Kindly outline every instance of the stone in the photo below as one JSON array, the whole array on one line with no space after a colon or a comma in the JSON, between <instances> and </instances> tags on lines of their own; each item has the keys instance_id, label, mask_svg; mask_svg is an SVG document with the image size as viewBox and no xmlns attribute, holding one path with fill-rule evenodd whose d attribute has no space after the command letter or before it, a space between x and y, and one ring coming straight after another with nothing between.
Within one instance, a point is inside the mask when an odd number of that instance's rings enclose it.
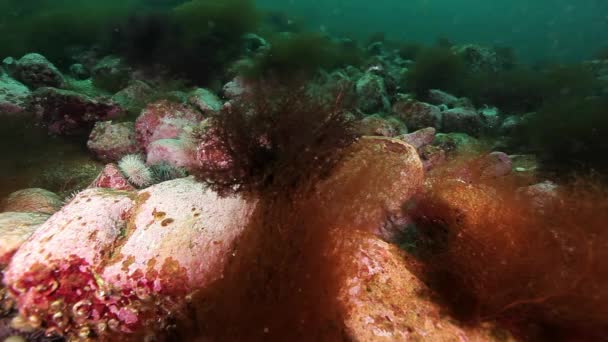
<instances>
[{"instance_id":1,"label":"stone","mask_svg":"<svg viewBox=\"0 0 608 342\"><path fill-rule=\"evenodd\" d=\"M35 53L31 53L25 55L16 61L13 73L12 74L13 77L29 87L33 90L43 87L49 87L62 88L65 84L65 79L59 70L49 61L42 55Z\"/></svg>"},{"instance_id":2,"label":"stone","mask_svg":"<svg viewBox=\"0 0 608 342\"><path fill-rule=\"evenodd\" d=\"M511 173L513 164L510 158L506 153L495 151L490 153L483 158L482 175L484 177L501 177L507 175Z\"/></svg>"},{"instance_id":3,"label":"stone","mask_svg":"<svg viewBox=\"0 0 608 342\"><path fill-rule=\"evenodd\" d=\"M27 86L5 74L0 74L0 116L8 114L16 114L24 112L27 107L27 100L31 93Z\"/></svg>"},{"instance_id":4,"label":"stone","mask_svg":"<svg viewBox=\"0 0 608 342\"><path fill-rule=\"evenodd\" d=\"M63 205L63 200L56 194L47 190L39 188L31 188L17 191L10 194L2 203L0 207L0 212L23 212L40 213L50 215L59 210Z\"/></svg>"},{"instance_id":5,"label":"stone","mask_svg":"<svg viewBox=\"0 0 608 342\"><path fill-rule=\"evenodd\" d=\"M430 104L437 105L444 105L448 108L463 107L473 107L469 100L465 98L459 98L453 95L438 89L430 89L428 95L428 100Z\"/></svg>"},{"instance_id":6,"label":"stone","mask_svg":"<svg viewBox=\"0 0 608 342\"><path fill-rule=\"evenodd\" d=\"M199 123L203 120L203 116L192 108L184 105L164 100L161 100L148 105L137 119L135 123L136 138L141 147L147 150L148 146L154 141L162 139L176 139L181 137L185 134L190 134L193 128L198 127Z\"/></svg>"},{"instance_id":7,"label":"stone","mask_svg":"<svg viewBox=\"0 0 608 342\"><path fill-rule=\"evenodd\" d=\"M47 220L15 254L6 270L4 282L15 298L21 317L37 317L44 325L69 338L77 336L84 326L97 337L110 339L163 330L167 326L169 314L184 307L191 292L204 288L219 278L238 237L247 224L256 204L254 199L244 199L238 196L222 197L191 178L183 178L178 180L168 181L137 192L128 192L97 188L85 190L77 195L60 211ZM61 320L51 319L57 311L62 312Z\"/></svg>"},{"instance_id":8,"label":"stone","mask_svg":"<svg viewBox=\"0 0 608 342\"><path fill-rule=\"evenodd\" d=\"M378 115L371 115L364 118L356 123L356 128L357 132L361 135L375 136L394 137L407 131L407 127L402 123L398 120L394 118L384 118Z\"/></svg>"},{"instance_id":9,"label":"stone","mask_svg":"<svg viewBox=\"0 0 608 342\"><path fill-rule=\"evenodd\" d=\"M404 101L399 101L394 104L392 109L396 116L402 120L410 130L417 130L429 127L433 127L437 129L441 129L442 117L442 113L439 107L426 103L413 100L406 100Z\"/></svg>"},{"instance_id":10,"label":"stone","mask_svg":"<svg viewBox=\"0 0 608 342\"><path fill-rule=\"evenodd\" d=\"M227 83L223 87L223 93L224 97L230 100L237 100L243 96L251 91L250 87L246 83L244 79L240 77L235 77L234 79Z\"/></svg>"},{"instance_id":11,"label":"stone","mask_svg":"<svg viewBox=\"0 0 608 342\"><path fill-rule=\"evenodd\" d=\"M46 87L38 89L32 93L30 100L30 107L42 123L46 124L50 133L60 135L78 135L89 134L94 125L98 121L102 121L120 118L124 113L122 108L108 99L100 98L94 98L72 91Z\"/></svg>"},{"instance_id":12,"label":"stone","mask_svg":"<svg viewBox=\"0 0 608 342\"><path fill-rule=\"evenodd\" d=\"M382 237L387 240L391 240L400 233L398 226L385 225L389 217L397 221L402 214L402 206L422 185L424 177L423 165L414 147L398 139L378 137L363 137L347 149L345 155L335 167L331 174L317 185L317 190L319 194L318 203L327 203L326 207L332 209L330 214L337 222L350 222L352 228L367 231Z\"/></svg>"},{"instance_id":13,"label":"stone","mask_svg":"<svg viewBox=\"0 0 608 342\"><path fill-rule=\"evenodd\" d=\"M128 154L136 154L140 152L140 148L135 137L135 130L133 122L122 122L114 123L111 121L101 121L96 123L91 132L87 145L90 151L94 154L96 158L105 163L115 162L119 160L124 156Z\"/></svg>"},{"instance_id":14,"label":"stone","mask_svg":"<svg viewBox=\"0 0 608 342\"><path fill-rule=\"evenodd\" d=\"M397 138L413 146L417 149L430 144L434 141L436 133L436 129L432 127L427 127L408 134L402 135Z\"/></svg>"},{"instance_id":15,"label":"stone","mask_svg":"<svg viewBox=\"0 0 608 342\"><path fill-rule=\"evenodd\" d=\"M464 133L475 136L479 135L483 129L483 122L481 117L478 112L473 109L460 107L450 109L443 112L442 131L448 133L455 132L460 133Z\"/></svg>"},{"instance_id":16,"label":"stone","mask_svg":"<svg viewBox=\"0 0 608 342\"><path fill-rule=\"evenodd\" d=\"M89 78L90 77L90 73L89 72L84 65L79 63L74 63L76 64L72 64L69 68L70 75L74 78L78 80L84 80Z\"/></svg>"},{"instance_id":17,"label":"stone","mask_svg":"<svg viewBox=\"0 0 608 342\"><path fill-rule=\"evenodd\" d=\"M179 139L160 139L154 141L148 146L146 162L148 165L152 165L162 163L166 163L174 167L190 169L196 164L196 147L187 140Z\"/></svg>"},{"instance_id":18,"label":"stone","mask_svg":"<svg viewBox=\"0 0 608 342\"><path fill-rule=\"evenodd\" d=\"M368 234L351 230L335 232L329 236L330 244L337 250L332 255L335 259L330 262L339 271L337 298L344 322L345 330L348 340L357 341L475 341L479 342L496 341L516 341L506 332L497 335L495 325L490 322L473 325L461 324L447 313L437 295L411 271L411 261L396 247Z\"/></svg>"},{"instance_id":19,"label":"stone","mask_svg":"<svg viewBox=\"0 0 608 342\"><path fill-rule=\"evenodd\" d=\"M473 151L479 149L480 143L477 139L468 135L464 133L437 133L433 145L437 146L444 150L447 153L461 154Z\"/></svg>"},{"instance_id":20,"label":"stone","mask_svg":"<svg viewBox=\"0 0 608 342\"><path fill-rule=\"evenodd\" d=\"M149 98L154 94L154 90L146 83L142 81L136 80L131 82L130 82L128 86L114 94L112 97L113 101L121 106L131 113L139 113L145 106Z\"/></svg>"},{"instance_id":21,"label":"stone","mask_svg":"<svg viewBox=\"0 0 608 342\"><path fill-rule=\"evenodd\" d=\"M114 56L106 56L96 63L91 70L91 75L95 86L107 90L111 92L115 92L126 87L130 78L130 75L132 71L131 67L126 64L120 57Z\"/></svg>"},{"instance_id":22,"label":"stone","mask_svg":"<svg viewBox=\"0 0 608 342\"><path fill-rule=\"evenodd\" d=\"M209 90L204 88L198 88L193 91L190 94L188 101L190 104L202 112L203 114L208 115L219 112L223 108L223 103L218 96Z\"/></svg>"},{"instance_id":23,"label":"stone","mask_svg":"<svg viewBox=\"0 0 608 342\"><path fill-rule=\"evenodd\" d=\"M0 268L8 264L10 261L13 255L26 240L48 219L50 215L43 213L21 212L4 212L0 214Z\"/></svg>"},{"instance_id":24,"label":"stone","mask_svg":"<svg viewBox=\"0 0 608 342\"><path fill-rule=\"evenodd\" d=\"M98 176L87 188L102 188L127 191L132 191L136 190L129 182L126 178L121 172L116 164L110 163L112 164L107 164Z\"/></svg>"},{"instance_id":25,"label":"stone","mask_svg":"<svg viewBox=\"0 0 608 342\"><path fill-rule=\"evenodd\" d=\"M386 88L383 78L375 74L367 72L355 83L355 90L358 101L357 106L363 113L370 114L389 111L390 105L387 97Z\"/></svg>"}]
</instances>

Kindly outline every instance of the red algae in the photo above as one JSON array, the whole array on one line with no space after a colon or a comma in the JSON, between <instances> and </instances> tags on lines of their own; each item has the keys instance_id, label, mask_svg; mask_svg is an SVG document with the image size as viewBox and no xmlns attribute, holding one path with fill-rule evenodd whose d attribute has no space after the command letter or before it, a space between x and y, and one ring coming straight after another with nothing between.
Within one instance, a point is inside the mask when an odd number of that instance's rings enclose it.
<instances>
[{"instance_id":1,"label":"red algae","mask_svg":"<svg viewBox=\"0 0 608 342\"><path fill-rule=\"evenodd\" d=\"M539 198L532 193L520 190L521 180L514 176L496 178L484 177L479 162L456 160L428 174L424 188L409 206L420 235L417 239L417 251L424 265L424 276L465 321L498 320L517 331L523 338L536 340L558 337L569 339L589 339L604 338L608 330L608 236L608 190L605 185L583 179L559 187L539 205Z\"/></svg>"}]
</instances>

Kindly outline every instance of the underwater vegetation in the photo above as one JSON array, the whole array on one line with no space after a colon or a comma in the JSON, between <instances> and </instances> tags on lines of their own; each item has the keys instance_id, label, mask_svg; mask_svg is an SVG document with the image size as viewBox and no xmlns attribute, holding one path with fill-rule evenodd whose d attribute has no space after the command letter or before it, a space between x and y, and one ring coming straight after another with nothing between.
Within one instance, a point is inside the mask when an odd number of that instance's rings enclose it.
<instances>
[{"instance_id":1,"label":"underwater vegetation","mask_svg":"<svg viewBox=\"0 0 608 342\"><path fill-rule=\"evenodd\" d=\"M421 236L418 247L426 273L425 277L443 293L461 318L469 321L496 319L513 328L527 340L543 340L557 338L601 338L607 332L608 280L605 260L608 243L608 232L605 228L608 207L606 187L594 180L580 179L565 185L546 184L522 189L514 177L488 178L475 171L477 161L460 159L435 170L428 175L424 188L408 207ZM469 175L466 182L461 181L464 169Z\"/></svg>"},{"instance_id":2,"label":"underwater vegetation","mask_svg":"<svg viewBox=\"0 0 608 342\"><path fill-rule=\"evenodd\" d=\"M606 139L608 135L608 98L604 97L585 98L579 97L565 97L547 103L534 115L525 120L524 128L516 138L520 139L519 144L530 147L543 161L546 168L560 171L569 170L581 172L594 171L604 175L608 168L608 161L606 157L608 150Z\"/></svg>"},{"instance_id":3,"label":"underwater vegetation","mask_svg":"<svg viewBox=\"0 0 608 342\"><path fill-rule=\"evenodd\" d=\"M255 78L259 77L276 79L283 78L300 80L312 76L320 69L332 69L352 65L359 65L362 60L362 53L356 45L345 42L333 41L330 37L314 32L301 32L297 33L280 33L272 35L268 41L270 45L269 49L254 60L252 64L243 66L239 71L247 78Z\"/></svg>"},{"instance_id":4,"label":"underwater vegetation","mask_svg":"<svg viewBox=\"0 0 608 342\"><path fill-rule=\"evenodd\" d=\"M219 192L244 191L257 192L272 189L284 191L297 185L300 180L322 176L335 162L336 152L354 141L355 135L352 121L345 114L347 106L341 92L338 88L332 101L321 101L308 95L303 85L295 88L267 81L253 85L253 90L242 99L223 109L216 115L212 116L212 122L207 134L203 139L207 148L201 151L212 156L220 153L222 158L207 158L208 162L202 164L193 174L216 188Z\"/></svg>"},{"instance_id":5,"label":"underwater vegetation","mask_svg":"<svg viewBox=\"0 0 608 342\"><path fill-rule=\"evenodd\" d=\"M416 61L414 65L408 72L405 82L407 88L415 94L418 98L425 99L430 89L441 89L447 91L452 91L457 88L465 76L465 66L463 60L448 48L434 47L429 47L422 50L416 54ZM410 53L407 50L402 53Z\"/></svg>"}]
</instances>

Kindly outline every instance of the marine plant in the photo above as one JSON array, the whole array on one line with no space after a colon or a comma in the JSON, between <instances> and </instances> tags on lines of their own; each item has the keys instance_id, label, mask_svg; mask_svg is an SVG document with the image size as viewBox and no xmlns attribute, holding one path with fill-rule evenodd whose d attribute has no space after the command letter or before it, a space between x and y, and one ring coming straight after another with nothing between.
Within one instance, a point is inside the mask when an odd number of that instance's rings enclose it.
<instances>
[{"instance_id":1,"label":"marine plant","mask_svg":"<svg viewBox=\"0 0 608 342\"><path fill-rule=\"evenodd\" d=\"M133 14L129 19L113 37L113 47L128 57L132 62L147 65L162 64L182 77L198 82L206 82L218 75L225 65L237 57L241 51L241 38L243 34L256 30L259 19L259 15L252 0L191 0L183 3L168 11L151 11Z\"/></svg>"},{"instance_id":2,"label":"marine plant","mask_svg":"<svg viewBox=\"0 0 608 342\"><path fill-rule=\"evenodd\" d=\"M608 270L605 261L607 257L608 233L604 225L608 217L608 189L593 179L580 179L557 187L537 186L533 188L522 188L516 177L484 178L480 172L476 172L476 160L457 160L431 172L428 176L424 190L407 207L420 235L416 246L423 266L423 276L446 300L460 319L470 322L497 320L526 340L541 340L562 339L593 340L605 335L608 330ZM463 181L461 171L465 164L471 179Z\"/></svg>"},{"instance_id":3,"label":"marine plant","mask_svg":"<svg viewBox=\"0 0 608 342\"><path fill-rule=\"evenodd\" d=\"M539 155L546 169L563 171L567 173L571 171L587 172L591 169L601 172L608 170L608 161L605 156L608 152L608 143L605 139L608 135L608 98L561 97L547 103L536 113L527 119L524 127L517 136L520 145L530 148Z\"/></svg>"},{"instance_id":4,"label":"marine plant","mask_svg":"<svg viewBox=\"0 0 608 342\"><path fill-rule=\"evenodd\" d=\"M301 33L286 33L276 34L269 38L271 49L256 59L253 64L240 70L243 75L250 78L261 77L271 77L276 79L282 77L294 78L299 79L309 77L322 68L329 69L347 65L359 64L362 54L356 46L333 41L329 38L321 34L312 32L303 32Z\"/></svg>"},{"instance_id":5,"label":"marine plant","mask_svg":"<svg viewBox=\"0 0 608 342\"><path fill-rule=\"evenodd\" d=\"M441 89L447 91L452 91L460 85L465 75L464 61L449 49L445 48L433 48L424 48L416 57L415 63L406 76L405 83L406 88L415 93L417 97L423 99L427 96L430 89Z\"/></svg>"},{"instance_id":6,"label":"marine plant","mask_svg":"<svg viewBox=\"0 0 608 342\"><path fill-rule=\"evenodd\" d=\"M221 192L240 191L252 191L257 192L278 189L286 190L292 188L302 180L321 176L336 162L336 151L352 142L355 137L352 120L346 115L342 92L338 89L332 101L324 101L308 96L306 86L283 85L275 81L262 81L253 85L253 90L231 105L223 108L221 112L212 117L212 124L205 139L212 145L214 150L220 151L226 156L222 160L227 162L218 163L210 160L191 172L198 178L209 183Z\"/></svg>"}]
</instances>

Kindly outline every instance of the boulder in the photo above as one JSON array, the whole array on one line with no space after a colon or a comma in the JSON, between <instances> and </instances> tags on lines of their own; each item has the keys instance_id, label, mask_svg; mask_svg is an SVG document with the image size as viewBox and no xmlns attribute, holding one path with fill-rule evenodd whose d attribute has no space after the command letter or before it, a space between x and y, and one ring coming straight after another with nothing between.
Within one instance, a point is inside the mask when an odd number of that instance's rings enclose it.
<instances>
[{"instance_id":1,"label":"boulder","mask_svg":"<svg viewBox=\"0 0 608 342\"><path fill-rule=\"evenodd\" d=\"M482 119L478 112L475 109L459 107L447 110L443 112L442 131L449 133L453 132L464 133L475 136L479 135L482 131L484 126Z\"/></svg>"},{"instance_id":2,"label":"boulder","mask_svg":"<svg viewBox=\"0 0 608 342\"><path fill-rule=\"evenodd\" d=\"M383 78L373 73L367 72L355 83L355 89L358 101L357 105L359 110L360 110L364 113L370 114L382 112L386 112L390 109L390 104L387 96L385 84Z\"/></svg>"},{"instance_id":3,"label":"boulder","mask_svg":"<svg viewBox=\"0 0 608 342\"><path fill-rule=\"evenodd\" d=\"M154 94L154 90L147 83L137 80L131 82L128 86L114 94L112 97L113 101L121 106L131 113L139 113L143 107L145 107L146 103L150 97Z\"/></svg>"},{"instance_id":4,"label":"boulder","mask_svg":"<svg viewBox=\"0 0 608 342\"><path fill-rule=\"evenodd\" d=\"M108 340L120 337L149 335L166 327L173 312L186 304L189 294L208 285L221 276L221 272L237 238L246 225L255 205L255 201L234 197L221 197L190 177L162 183L136 193L97 188L85 190L77 195L61 210L44 223L16 253L6 271L4 281L15 298L21 316L34 327L42 325L48 330L70 338L94 336Z\"/></svg>"},{"instance_id":5,"label":"boulder","mask_svg":"<svg viewBox=\"0 0 608 342\"><path fill-rule=\"evenodd\" d=\"M512 170L513 164L509 156L502 152L495 151L490 153L483 158L482 175L484 177L499 177L504 176L510 174Z\"/></svg>"},{"instance_id":6,"label":"boulder","mask_svg":"<svg viewBox=\"0 0 608 342\"><path fill-rule=\"evenodd\" d=\"M431 144L434 141L436 133L436 129L432 127L427 127L408 134L402 135L397 138L415 147L417 150L424 146Z\"/></svg>"},{"instance_id":7,"label":"boulder","mask_svg":"<svg viewBox=\"0 0 608 342\"><path fill-rule=\"evenodd\" d=\"M111 92L115 92L127 86L132 71L131 67L124 62L120 57L112 56L106 56L100 60L92 67L91 74L95 86L107 90Z\"/></svg>"},{"instance_id":8,"label":"boulder","mask_svg":"<svg viewBox=\"0 0 608 342\"><path fill-rule=\"evenodd\" d=\"M165 163L175 167L190 169L192 167L196 164L195 158L196 150L196 146L191 143L187 140L179 139L159 139L151 143L148 147L146 162L149 165Z\"/></svg>"},{"instance_id":9,"label":"boulder","mask_svg":"<svg viewBox=\"0 0 608 342\"><path fill-rule=\"evenodd\" d=\"M118 190L131 191L136 190L129 182L119 169L116 164L107 164L95 180L90 184L88 188L102 188Z\"/></svg>"},{"instance_id":10,"label":"boulder","mask_svg":"<svg viewBox=\"0 0 608 342\"><path fill-rule=\"evenodd\" d=\"M50 133L61 135L78 135L89 134L94 125L98 121L102 121L114 119L121 117L124 113L122 108L108 99L95 99L73 91L57 89L57 88L44 87L38 89L31 94L30 106L40 120L47 125Z\"/></svg>"},{"instance_id":11,"label":"boulder","mask_svg":"<svg viewBox=\"0 0 608 342\"><path fill-rule=\"evenodd\" d=\"M114 123L111 121L96 122L86 145L92 153L100 160L106 163L119 161L124 156L128 154L135 154L140 152L140 148L135 137L135 132L134 123L130 122L124 122Z\"/></svg>"},{"instance_id":12,"label":"boulder","mask_svg":"<svg viewBox=\"0 0 608 342\"><path fill-rule=\"evenodd\" d=\"M215 94L209 90L204 88L198 88L191 92L188 101L190 104L199 110L204 114L207 115L219 112L223 106L223 103L219 97Z\"/></svg>"},{"instance_id":13,"label":"boulder","mask_svg":"<svg viewBox=\"0 0 608 342\"><path fill-rule=\"evenodd\" d=\"M408 131L404 124L397 119L393 118L384 118L378 115L371 115L364 118L356 123L356 128L357 132L361 135L375 136L394 137Z\"/></svg>"},{"instance_id":14,"label":"boulder","mask_svg":"<svg viewBox=\"0 0 608 342\"><path fill-rule=\"evenodd\" d=\"M42 87L49 87L62 88L65 84L65 79L59 70L49 61L42 55L35 53L31 53L23 56L23 57L16 61L12 75L15 78L32 89L33 90Z\"/></svg>"},{"instance_id":15,"label":"boulder","mask_svg":"<svg viewBox=\"0 0 608 342\"><path fill-rule=\"evenodd\" d=\"M28 87L7 75L5 74L0 74L0 117L4 114L13 114L20 113L26 110L28 97L31 93Z\"/></svg>"},{"instance_id":16,"label":"boulder","mask_svg":"<svg viewBox=\"0 0 608 342\"><path fill-rule=\"evenodd\" d=\"M428 100L430 104L437 105L443 105L448 108L463 107L473 107L472 103L468 99L464 98L459 98L453 95L438 89L430 89L428 95Z\"/></svg>"},{"instance_id":17,"label":"boulder","mask_svg":"<svg viewBox=\"0 0 608 342\"><path fill-rule=\"evenodd\" d=\"M331 215L332 219L338 222L348 222L352 228L368 231L390 241L400 233L401 226L387 225L387 220L399 221L402 211L402 206L422 185L424 177L423 165L414 147L397 139L377 137L364 137L348 148L345 155L335 167L331 174L317 185L318 196L315 200L324 208L332 208L326 215Z\"/></svg>"},{"instance_id":18,"label":"boulder","mask_svg":"<svg viewBox=\"0 0 608 342\"><path fill-rule=\"evenodd\" d=\"M476 139L464 133L437 133L433 145L437 146L444 150L447 153L461 154L464 153L477 150L480 146L480 142Z\"/></svg>"},{"instance_id":19,"label":"boulder","mask_svg":"<svg viewBox=\"0 0 608 342\"><path fill-rule=\"evenodd\" d=\"M366 233L348 231L335 233L330 236L330 243L338 250L333 254L337 260L332 260L333 267L340 271L341 276L338 280L337 304L343 311L344 327L348 340L357 341L476 341L480 342L497 341L515 341L508 332L497 333L498 329L491 323L472 325L460 324L446 312L437 295L414 274L407 269L412 267L405 255L394 246Z\"/></svg>"},{"instance_id":20,"label":"boulder","mask_svg":"<svg viewBox=\"0 0 608 342\"><path fill-rule=\"evenodd\" d=\"M0 214L0 268L1 268L9 263L13 255L26 240L48 219L50 215L42 213L20 212L4 212Z\"/></svg>"},{"instance_id":21,"label":"boulder","mask_svg":"<svg viewBox=\"0 0 608 342\"><path fill-rule=\"evenodd\" d=\"M162 100L148 105L137 119L135 123L136 138L141 147L147 150L148 146L154 141L162 139L176 139L181 137L185 133L190 133L194 127L198 127L199 124L203 119L202 115L190 107L164 100Z\"/></svg>"},{"instance_id":22,"label":"boulder","mask_svg":"<svg viewBox=\"0 0 608 342\"><path fill-rule=\"evenodd\" d=\"M39 213L51 215L60 209L63 205L62 199L55 193L39 188L30 188L13 192L1 203L0 212L24 212Z\"/></svg>"},{"instance_id":23,"label":"boulder","mask_svg":"<svg viewBox=\"0 0 608 342\"><path fill-rule=\"evenodd\" d=\"M89 78L90 77L90 73L83 64L77 63L70 65L69 70L70 76L78 80L84 80Z\"/></svg>"},{"instance_id":24,"label":"boulder","mask_svg":"<svg viewBox=\"0 0 608 342\"><path fill-rule=\"evenodd\" d=\"M433 127L437 129L440 129L442 121L442 113L439 107L426 103L413 100L397 101L393 106L393 111L406 125L411 130L417 130L428 127Z\"/></svg>"}]
</instances>

